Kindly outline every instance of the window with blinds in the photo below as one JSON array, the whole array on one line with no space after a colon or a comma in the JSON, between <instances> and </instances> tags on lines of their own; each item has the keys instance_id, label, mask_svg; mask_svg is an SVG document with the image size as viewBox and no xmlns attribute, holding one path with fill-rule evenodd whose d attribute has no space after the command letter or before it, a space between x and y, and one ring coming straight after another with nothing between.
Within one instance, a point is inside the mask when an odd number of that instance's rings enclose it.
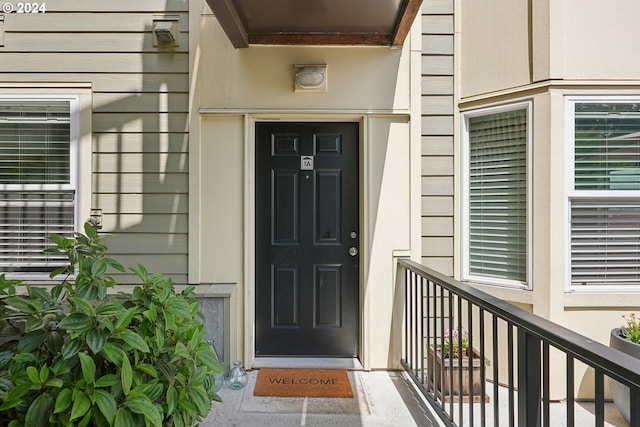
<instances>
[{"instance_id":1,"label":"window with blinds","mask_svg":"<svg viewBox=\"0 0 640 427\"><path fill-rule=\"evenodd\" d=\"M466 125L468 145L467 183L468 187L467 214L467 273L470 278L480 278L485 281L496 279L506 284L525 285L527 281L527 233L527 142L528 136L527 121L528 113L526 107L486 114L468 116Z\"/></svg>"},{"instance_id":2,"label":"window with blinds","mask_svg":"<svg viewBox=\"0 0 640 427\"><path fill-rule=\"evenodd\" d=\"M0 100L0 273L11 275L43 275L66 263L63 258L42 253L44 249L51 245L48 236L52 233L71 236L74 232L75 192L71 177L71 106L68 100Z\"/></svg>"},{"instance_id":3,"label":"window with blinds","mask_svg":"<svg viewBox=\"0 0 640 427\"><path fill-rule=\"evenodd\" d=\"M640 121L640 102L584 102L574 101L573 105L574 123L573 141L574 145L574 180L570 198L571 220L571 286L593 286L622 287L640 284Z\"/></svg>"}]
</instances>

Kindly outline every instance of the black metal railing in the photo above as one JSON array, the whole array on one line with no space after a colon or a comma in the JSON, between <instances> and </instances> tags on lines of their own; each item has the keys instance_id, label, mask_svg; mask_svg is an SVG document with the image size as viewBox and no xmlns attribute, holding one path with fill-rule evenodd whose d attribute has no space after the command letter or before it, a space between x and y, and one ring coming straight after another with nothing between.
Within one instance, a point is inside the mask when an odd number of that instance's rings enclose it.
<instances>
[{"instance_id":1,"label":"black metal railing","mask_svg":"<svg viewBox=\"0 0 640 427\"><path fill-rule=\"evenodd\" d=\"M552 419L563 418L562 426L586 425L605 426L605 376L629 388L631 427L640 426L640 360L581 335L412 261L398 260L398 290L404 293L404 308L402 365L437 414L447 426L551 426ZM577 406L585 403L578 397L586 395L590 406L579 414L591 418L587 425L582 418L577 420ZM585 376L593 376L592 394L585 390Z\"/></svg>"}]
</instances>

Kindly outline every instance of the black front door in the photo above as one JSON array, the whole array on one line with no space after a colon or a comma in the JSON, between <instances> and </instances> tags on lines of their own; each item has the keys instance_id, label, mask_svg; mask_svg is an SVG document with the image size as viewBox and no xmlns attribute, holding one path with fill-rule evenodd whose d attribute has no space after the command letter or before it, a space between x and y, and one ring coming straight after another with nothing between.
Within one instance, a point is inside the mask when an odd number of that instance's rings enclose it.
<instances>
[{"instance_id":1,"label":"black front door","mask_svg":"<svg viewBox=\"0 0 640 427\"><path fill-rule=\"evenodd\" d=\"M300 123L260 122L256 127L256 356L317 356L352 357L358 355L359 319L359 222L358 123Z\"/></svg>"}]
</instances>

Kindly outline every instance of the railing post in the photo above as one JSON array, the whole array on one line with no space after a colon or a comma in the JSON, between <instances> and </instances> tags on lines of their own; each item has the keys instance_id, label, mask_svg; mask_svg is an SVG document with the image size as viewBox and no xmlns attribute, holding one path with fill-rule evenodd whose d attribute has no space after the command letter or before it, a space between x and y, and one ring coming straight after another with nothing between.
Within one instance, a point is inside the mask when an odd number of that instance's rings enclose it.
<instances>
[{"instance_id":1,"label":"railing post","mask_svg":"<svg viewBox=\"0 0 640 427\"><path fill-rule=\"evenodd\" d=\"M630 427L636 427L640 426L640 390L631 388L630 391Z\"/></svg>"},{"instance_id":2,"label":"railing post","mask_svg":"<svg viewBox=\"0 0 640 427\"><path fill-rule=\"evenodd\" d=\"M406 334L409 316L408 311L408 303L406 290L408 270L398 260L396 263L396 277L395 284L394 305L392 319L392 327L391 325L392 335L396 338L391 342L392 352L394 356L393 363L403 364L402 362L408 363L408 342Z\"/></svg>"},{"instance_id":3,"label":"railing post","mask_svg":"<svg viewBox=\"0 0 640 427\"><path fill-rule=\"evenodd\" d=\"M540 339L528 333L522 329L518 328L517 340L518 358L517 356L518 376L518 426L523 427L541 427L541 343Z\"/></svg>"}]
</instances>

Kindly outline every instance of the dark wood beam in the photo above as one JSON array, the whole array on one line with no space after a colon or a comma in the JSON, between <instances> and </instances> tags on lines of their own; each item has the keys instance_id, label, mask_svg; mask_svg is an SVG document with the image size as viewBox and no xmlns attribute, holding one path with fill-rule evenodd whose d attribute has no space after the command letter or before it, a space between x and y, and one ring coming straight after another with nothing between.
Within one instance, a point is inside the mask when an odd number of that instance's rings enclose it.
<instances>
[{"instance_id":1,"label":"dark wood beam","mask_svg":"<svg viewBox=\"0 0 640 427\"><path fill-rule=\"evenodd\" d=\"M248 34L243 23L238 14L233 0L206 0L230 41L235 48L245 48L249 46Z\"/></svg>"},{"instance_id":2,"label":"dark wood beam","mask_svg":"<svg viewBox=\"0 0 640 427\"><path fill-rule=\"evenodd\" d=\"M272 30L268 33L251 33L238 12L236 0L206 0L231 43L236 48L247 48L250 44L269 45L361 45L384 46L399 46L403 44L409 32L413 22L420 11L422 0L404 0L401 4L398 12L394 29L391 34L387 33L372 32L352 33L347 32L335 33L318 31L310 32L279 32L277 28Z\"/></svg>"},{"instance_id":3,"label":"dark wood beam","mask_svg":"<svg viewBox=\"0 0 640 427\"><path fill-rule=\"evenodd\" d=\"M395 46L399 46L403 44L406 37L407 36L414 21L421 8L422 0L407 0L401 13L400 18L392 39L391 45Z\"/></svg>"},{"instance_id":4,"label":"dark wood beam","mask_svg":"<svg viewBox=\"0 0 640 427\"><path fill-rule=\"evenodd\" d=\"M363 45L386 46L390 46L391 36L388 34L323 34L297 33L293 34L289 33L278 33L276 34L249 34L249 44L285 45Z\"/></svg>"}]
</instances>

